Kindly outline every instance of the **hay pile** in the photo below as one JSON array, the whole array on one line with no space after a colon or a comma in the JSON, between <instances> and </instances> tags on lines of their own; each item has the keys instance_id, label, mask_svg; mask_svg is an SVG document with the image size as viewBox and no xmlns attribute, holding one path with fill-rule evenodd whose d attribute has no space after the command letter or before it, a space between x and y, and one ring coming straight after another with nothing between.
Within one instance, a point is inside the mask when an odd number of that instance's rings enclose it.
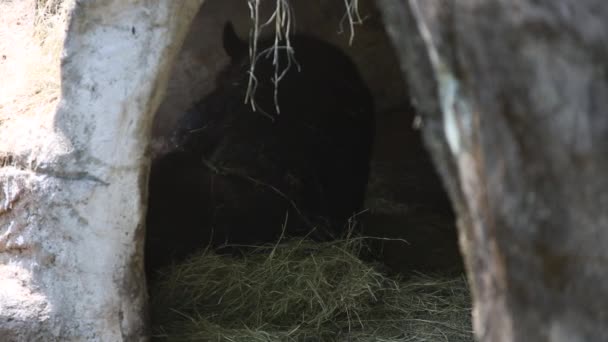
<instances>
[{"instance_id":1,"label":"hay pile","mask_svg":"<svg viewBox=\"0 0 608 342\"><path fill-rule=\"evenodd\" d=\"M168 341L472 341L469 292L464 279L419 275L406 280L390 279L381 272L378 266L364 262L358 256L363 245L359 239L320 243L302 239L294 239L273 246L257 247L236 257L205 251L185 262L166 269L151 291L152 319L155 338Z\"/></svg>"}]
</instances>

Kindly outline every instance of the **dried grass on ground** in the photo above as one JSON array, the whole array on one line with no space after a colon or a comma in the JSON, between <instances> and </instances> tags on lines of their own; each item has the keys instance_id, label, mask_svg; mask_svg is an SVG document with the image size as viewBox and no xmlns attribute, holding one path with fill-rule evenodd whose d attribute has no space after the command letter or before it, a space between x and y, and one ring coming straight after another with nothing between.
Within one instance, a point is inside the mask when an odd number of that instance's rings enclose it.
<instances>
[{"instance_id":1,"label":"dried grass on ground","mask_svg":"<svg viewBox=\"0 0 608 342\"><path fill-rule=\"evenodd\" d=\"M406 279L391 279L381 272L379 266L361 261L358 255L362 247L361 240L354 239L322 243L296 238L275 246L259 247L239 257L221 255L206 251L181 264L166 269L163 277L151 291L153 323L156 339L171 341L472 341L469 292L463 277L450 278L439 275L419 275Z\"/></svg>"},{"instance_id":2,"label":"dried grass on ground","mask_svg":"<svg viewBox=\"0 0 608 342\"><path fill-rule=\"evenodd\" d=\"M41 129L50 129L52 122L52 115L60 96L60 59L66 29L68 9L74 0L64 1L16 0L12 1L2 0L0 4L0 80L0 150L16 152L26 148L18 145L29 145L24 136L36 136Z\"/></svg>"},{"instance_id":3,"label":"dried grass on ground","mask_svg":"<svg viewBox=\"0 0 608 342\"><path fill-rule=\"evenodd\" d=\"M239 258L226 257L209 252L200 255L183 264L173 267L152 293L157 336L172 341L220 340L237 341L300 341L308 337L312 340L387 341L471 341L469 293L464 279L438 276L419 276L405 280L389 279L374 266L363 262L357 257L361 245L355 240L316 244L306 240L292 240L273 247L261 247ZM60 96L60 59L69 7L73 1L0 0L0 123L0 151L20 151L15 145L19 141L27 147L33 140L22 138L45 134L32 132L51 129L52 114Z\"/></svg>"},{"instance_id":4,"label":"dried grass on ground","mask_svg":"<svg viewBox=\"0 0 608 342\"><path fill-rule=\"evenodd\" d=\"M60 58L65 32L68 2L57 3L47 2L36 8L34 1L0 1L0 74L3 80L0 84L0 117L11 117L23 114L30 114L35 115L53 108L60 94Z\"/></svg>"}]
</instances>

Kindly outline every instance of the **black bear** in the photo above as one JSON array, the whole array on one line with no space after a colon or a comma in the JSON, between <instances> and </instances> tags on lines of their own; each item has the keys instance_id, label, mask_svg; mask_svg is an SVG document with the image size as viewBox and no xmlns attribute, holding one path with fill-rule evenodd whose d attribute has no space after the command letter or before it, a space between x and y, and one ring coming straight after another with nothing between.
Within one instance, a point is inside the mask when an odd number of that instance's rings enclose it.
<instances>
[{"instance_id":1,"label":"black bear","mask_svg":"<svg viewBox=\"0 0 608 342\"><path fill-rule=\"evenodd\" d=\"M282 232L291 235L312 233L313 237L323 239L340 234L347 225L349 217L362 208L370 165L370 157L374 131L374 106L371 94L350 58L337 48L318 39L304 35L295 35L290 38L294 60L290 60L285 49L278 49L278 59L274 59L272 47L275 38L260 41L255 69L255 111L250 103L245 103L250 65L249 46L238 38L231 25L227 23L223 36L224 48L232 60L216 80L216 89L190 110L178 135L180 148L153 163L150 176L147 224L146 261L149 270L183 257L206 245L233 244L260 244L278 238ZM291 61L291 66L276 85L273 81L276 60L281 68Z\"/></svg>"}]
</instances>

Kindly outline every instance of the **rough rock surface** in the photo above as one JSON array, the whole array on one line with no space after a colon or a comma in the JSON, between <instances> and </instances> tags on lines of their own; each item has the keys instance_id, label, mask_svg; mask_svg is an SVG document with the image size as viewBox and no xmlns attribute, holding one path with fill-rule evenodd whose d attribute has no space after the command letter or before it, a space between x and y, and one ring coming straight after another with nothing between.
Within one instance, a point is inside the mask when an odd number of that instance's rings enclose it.
<instances>
[{"instance_id":1,"label":"rough rock surface","mask_svg":"<svg viewBox=\"0 0 608 342\"><path fill-rule=\"evenodd\" d=\"M461 249L464 253L474 297L474 328L480 341L608 341L608 284L606 269L608 234L608 117L605 112L608 105L608 82L606 76L608 62L608 9L602 0L544 0L412 1L380 0L387 26L399 53L415 102L422 114L425 138L449 191L459 217Z\"/></svg>"},{"instance_id":2,"label":"rough rock surface","mask_svg":"<svg viewBox=\"0 0 608 342\"><path fill-rule=\"evenodd\" d=\"M145 340L145 285L142 262L143 222L148 159L145 153L151 130L153 115L162 99L170 68L193 17L202 1L107 1L78 1L73 9L62 60L62 99L54 118L54 128L45 139L33 139L25 133L21 138L30 141L29 151L3 151L0 172L0 340L5 341L134 341Z\"/></svg>"}]
</instances>

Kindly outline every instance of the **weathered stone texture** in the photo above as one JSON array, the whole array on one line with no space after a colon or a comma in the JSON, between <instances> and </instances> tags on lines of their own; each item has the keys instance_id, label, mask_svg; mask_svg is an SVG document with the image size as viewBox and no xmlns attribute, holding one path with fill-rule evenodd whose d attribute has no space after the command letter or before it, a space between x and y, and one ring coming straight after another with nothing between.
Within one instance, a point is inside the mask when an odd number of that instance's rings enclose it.
<instances>
[{"instance_id":1,"label":"weathered stone texture","mask_svg":"<svg viewBox=\"0 0 608 342\"><path fill-rule=\"evenodd\" d=\"M151 131L153 115L162 99L170 68L193 17L202 1L77 1L72 13L62 61L62 99L55 116L54 129L46 139L33 139L25 134L22 138L31 140L30 150L13 155L5 153L0 173L0 340L5 341L136 341L145 339L145 309L146 295L142 264L143 222L145 207L148 160L145 152Z\"/></svg>"},{"instance_id":2,"label":"weathered stone texture","mask_svg":"<svg viewBox=\"0 0 608 342\"><path fill-rule=\"evenodd\" d=\"M382 0L387 27L393 38L418 107L422 111L426 141L442 174L459 215L461 247L465 255L475 301L474 319L477 338L487 341L608 341L605 323L608 318L608 284L605 271L608 237L608 120L606 109L608 104L607 57L608 8L600 0L488 1L404 1Z\"/></svg>"}]
</instances>

